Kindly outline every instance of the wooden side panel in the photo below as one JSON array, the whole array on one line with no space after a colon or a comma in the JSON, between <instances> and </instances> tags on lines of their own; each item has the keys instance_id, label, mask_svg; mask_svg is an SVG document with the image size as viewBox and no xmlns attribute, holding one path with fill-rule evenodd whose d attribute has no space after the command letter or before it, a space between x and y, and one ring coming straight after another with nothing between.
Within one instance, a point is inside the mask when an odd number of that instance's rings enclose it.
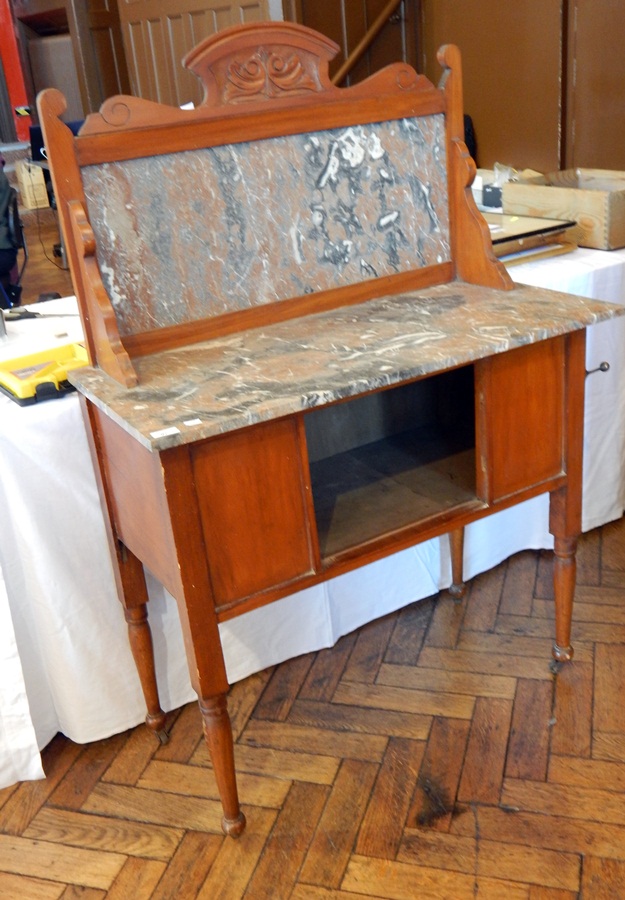
<instances>
[{"instance_id":1,"label":"wooden side panel","mask_svg":"<svg viewBox=\"0 0 625 900\"><path fill-rule=\"evenodd\" d=\"M487 436L482 448L482 466L486 479L487 500L496 502L534 485L545 483L564 472L566 464L564 449L565 431L564 417L566 361L565 338L555 338L492 357L475 365L478 396L478 432Z\"/></svg>"},{"instance_id":2,"label":"wooden side panel","mask_svg":"<svg viewBox=\"0 0 625 900\"><path fill-rule=\"evenodd\" d=\"M110 511L114 535L133 552L172 593L178 592L179 574L175 548L173 544L167 501L163 484L163 475L159 456L150 452L92 404L91 414L97 448L110 500Z\"/></svg>"},{"instance_id":3,"label":"wooden side panel","mask_svg":"<svg viewBox=\"0 0 625 900\"><path fill-rule=\"evenodd\" d=\"M193 469L216 606L225 605L275 586L284 585L313 570L313 555L308 513L309 503L309 484L302 460L297 422L290 419L256 426L205 442L193 448Z\"/></svg>"}]
</instances>

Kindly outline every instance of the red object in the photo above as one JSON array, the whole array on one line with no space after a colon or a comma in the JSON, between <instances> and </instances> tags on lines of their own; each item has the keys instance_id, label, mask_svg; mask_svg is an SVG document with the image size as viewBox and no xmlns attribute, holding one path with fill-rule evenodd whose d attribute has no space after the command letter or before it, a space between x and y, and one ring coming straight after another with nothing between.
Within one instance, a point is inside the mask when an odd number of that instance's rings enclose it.
<instances>
[{"instance_id":1,"label":"red object","mask_svg":"<svg viewBox=\"0 0 625 900\"><path fill-rule=\"evenodd\" d=\"M29 127L32 123L32 117L28 115L17 115L14 111L16 107L27 107L29 103L21 62L13 17L8 0L0 0L0 55L15 123L18 141L29 141Z\"/></svg>"}]
</instances>

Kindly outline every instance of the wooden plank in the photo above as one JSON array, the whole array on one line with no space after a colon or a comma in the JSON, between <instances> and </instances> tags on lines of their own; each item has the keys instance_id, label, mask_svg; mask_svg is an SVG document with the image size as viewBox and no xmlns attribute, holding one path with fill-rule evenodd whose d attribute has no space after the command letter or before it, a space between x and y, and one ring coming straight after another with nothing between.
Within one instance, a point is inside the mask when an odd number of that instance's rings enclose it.
<instances>
[{"instance_id":1,"label":"wooden plank","mask_svg":"<svg viewBox=\"0 0 625 900\"><path fill-rule=\"evenodd\" d=\"M352 633L341 638L332 648L319 651L316 655L312 665L298 695L299 699L311 701L330 701L354 647L357 637L357 633Z\"/></svg>"},{"instance_id":2,"label":"wooden plank","mask_svg":"<svg viewBox=\"0 0 625 900\"><path fill-rule=\"evenodd\" d=\"M396 620L391 616L387 616L368 623L358 630L356 642L345 668L343 679L347 681L370 683L374 682L384 657L385 651L393 631Z\"/></svg>"},{"instance_id":3,"label":"wooden plank","mask_svg":"<svg viewBox=\"0 0 625 900\"><path fill-rule=\"evenodd\" d=\"M365 812L378 770L378 765L354 760L345 760L341 766L304 861L298 880L332 888L338 888L349 860L360 825Z\"/></svg>"},{"instance_id":4,"label":"wooden plank","mask_svg":"<svg viewBox=\"0 0 625 900\"><path fill-rule=\"evenodd\" d=\"M424 752L424 743L391 737L360 829L354 851L359 854L387 859L395 856L400 843L412 795Z\"/></svg>"},{"instance_id":5,"label":"wooden plank","mask_svg":"<svg viewBox=\"0 0 625 900\"><path fill-rule=\"evenodd\" d=\"M430 623L435 607L433 599L429 598L412 604L400 610L385 654L385 662L397 665L416 665L419 653Z\"/></svg>"},{"instance_id":6,"label":"wooden plank","mask_svg":"<svg viewBox=\"0 0 625 900\"><path fill-rule=\"evenodd\" d=\"M593 758L625 762L625 735L593 731L592 744L592 754Z\"/></svg>"},{"instance_id":7,"label":"wooden plank","mask_svg":"<svg viewBox=\"0 0 625 900\"><path fill-rule=\"evenodd\" d=\"M121 784L134 785L146 767L160 748L153 732L147 728L136 728L129 733L125 742L106 770L102 773L101 780ZM196 720L196 744L201 736L201 727ZM177 746L178 740L172 743ZM196 702L195 707L198 714Z\"/></svg>"},{"instance_id":8,"label":"wooden plank","mask_svg":"<svg viewBox=\"0 0 625 900\"><path fill-rule=\"evenodd\" d=\"M625 647L618 644L598 644L595 649L596 671L593 705L593 726L597 731L625 734L625 706L622 701L625 691Z\"/></svg>"},{"instance_id":9,"label":"wooden plank","mask_svg":"<svg viewBox=\"0 0 625 900\"><path fill-rule=\"evenodd\" d=\"M458 793L458 800L462 802L479 803L498 803L501 792L507 742L513 704L507 700L496 698L477 698L475 712L471 725L466 756Z\"/></svg>"},{"instance_id":10,"label":"wooden plank","mask_svg":"<svg viewBox=\"0 0 625 900\"><path fill-rule=\"evenodd\" d=\"M172 725L169 729L169 741L157 748L154 755L157 760L184 763L188 762L199 742L203 739L201 717L197 701L192 701L180 709ZM237 697L230 703L231 694L229 694L229 708L232 722L238 706ZM113 777L106 780L118 780ZM114 768L110 766L109 773Z\"/></svg>"},{"instance_id":11,"label":"wooden plank","mask_svg":"<svg viewBox=\"0 0 625 900\"><path fill-rule=\"evenodd\" d=\"M552 687L548 682L529 679L519 679L516 697L514 702L508 750L506 760L505 772L507 777L524 778L537 781L546 779L549 754L552 696Z\"/></svg>"},{"instance_id":12,"label":"wooden plank","mask_svg":"<svg viewBox=\"0 0 625 900\"><path fill-rule=\"evenodd\" d=\"M92 792L83 806L83 811L122 818L130 817L142 822L205 831L218 834L222 834L221 823L222 816L221 805L218 801L176 795L168 795L168 802L164 804L162 792L123 786L100 784Z\"/></svg>"},{"instance_id":13,"label":"wooden plank","mask_svg":"<svg viewBox=\"0 0 625 900\"><path fill-rule=\"evenodd\" d=\"M196 896L204 882L211 868L217 854L223 842L223 837L194 831L187 831L150 900L166 900L173 897Z\"/></svg>"},{"instance_id":14,"label":"wooden plank","mask_svg":"<svg viewBox=\"0 0 625 900\"><path fill-rule=\"evenodd\" d=\"M507 565L499 610L500 614L513 614L519 616L526 616L531 615L537 571L537 563L536 554L530 550L516 554L508 560Z\"/></svg>"},{"instance_id":15,"label":"wooden plank","mask_svg":"<svg viewBox=\"0 0 625 900\"><path fill-rule=\"evenodd\" d=\"M593 900L609 900L621 896L625 883L625 862L611 859L603 859L590 855L583 858L582 886L582 895Z\"/></svg>"},{"instance_id":16,"label":"wooden plank","mask_svg":"<svg viewBox=\"0 0 625 900\"><path fill-rule=\"evenodd\" d=\"M420 663L429 668L439 668L459 672L469 672L519 677L536 678L550 680L552 676L549 670L547 656L520 656L511 651L509 654L502 653L503 647L500 640L497 653L493 648L484 648L484 653L477 649L463 649L453 650L425 647L420 654ZM485 641L488 636L481 635Z\"/></svg>"},{"instance_id":17,"label":"wooden plank","mask_svg":"<svg viewBox=\"0 0 625 900\"><path fill-rule=\"evenodd\" d=\"M625 574L625 549L623 546L622 529L620 520L606 525L601 530L602 566L603 573L607 572L617 574Z\"/></svg>"},{"instance_id":18,"label":"wooden plank","mask_svg":"<svg viewBox=\"0 0 625 900\"><path fill-rule=\"evenodd\" d=\"M565 755L574 755L584 757L590 757L593 709L596 704L597 688L593 694L593 666L580 661L578 656L572 665L562 667L556 678L553 714L554 722L552 730L551 745L552 752Z\"/></svg>"},{"instance_id":19,"label":"wooden plank","mask_svg":"<svg viewBox=\"0 0 625 900\"><path fill-rule=\"evenodd\" d=\"M538 848L529 848L521 844L505 843L476 837L442 834L419 830L408 832L398 855L398 860L421 866L435 866L443 870L452 870L469 873L477 871L480 877L500 878L523 884L538 884L551 888L575 891L579 890L580 872L580 854L569 853Z\"/></svg>"},{"instance_id":20,"label":"wooden plank","mask_svg":"<svg viewBox=\"0 0 625 900\"><path fill-rule=\"evenodd\" d=\"M474 900L478 888L480 900L500 900L505 896L506 900L528 900L527 886L512 883L506 880L480 878L477 883L474 876L456 872L448 872L430 867L417 867L401 862L371 858L355 855L351 860L342 885L344 890L368 897L392 897L396 900L439 900L443 897L452 897L456 900Z\"/></svg>"},{"instance_id":21,"label":"wooden plank","mask_svg":"<svg viewBox=\"0 0 625 900\"><path fill-rule=\"evenodd\" d=\"M503 785L502 802L507 806L554 815L573 818L603 824L625 825L625 807L622 794L609 790L590 787L569 786L563 791L562 785L506 778Z\"/></svg>"},{"instance_id":22,"label":"wooden plank","mask_svg":"<svg viewBox=\"0 0 625 900\"><path fill-rule=\"evenodd\" d=\"M421 660L426 649L430 647L453 649L456 645L464 617L466 606L460 603L445 591L435 599L434 609L428 630L424 640L423 649L419 660Z\"/></svg>"},{"instance_id":23,"label":"wooden plank","mask_svg":"<svg viewBox=\"0 0 625 900\"><path fill-rule=\"evenodd\" d=\"M595 787L616 792L625 793L625 765L619 762L563 756L559 756L552 753L549 762L548 778L550 782L566 785L574 785L584 787Z\"/></svg>"},{"instance_id":24,"label":"wooden plank","mask_svg":"<svg viewBox=\"0 0 625 900\"><path fill-rule=\"evenodd\" d=\"M602 554L602 534L600 529L594 529L584 534L584 539L579 541L576 557L577 569L577 586L597 586L601 584Z\"/></svg>"},{"instance_id":25,"label":"wooden plank","mask_svg":"<svg viewBox=\"0 0 625 900\"><path fill-rule=\"evenodd\" d=\"M548 639L511 635L502 635L490 633L479 634L468 632L462 635L458 643L458 651L471 650L479 646L483 654L494 654L509 653L511 657L519 658L522 663L527 658L539 658L543 660L543 664L547 669L551 660L551 647ZM591 658L589 652L585 657L586 662ZM576 652L576 659L580 658L581 654Z\"/></svg>"},{"instance_id":26,"label":"wooden plank","mask_svg":"<svg viewBox=\"0 0 625 900\"><path fill-rule=\"evenodd\" d=\"M465 616L463 622L463 629L470 631L488 631L493 629L500 603L505 576L505 567L499 566L478 576L472 581L466 602Z\"/></svg>"},{"instance_id":27,"label":"wooden plank","mask_svg":"<svg viewBox=\"0 0 625 900\"><path fill-rule=\"evenodd\" d=\"M447 831L450 824L463 765L469 730L469 721L436 717L433 721L423 760L407 818L407 825L411 827L427 827L439 831Z\"/></svg>"},{"instance_id":28,"label":"wooden plank","mask_svg":"<svg viewBox=\"0 0 625 900\"><path fill-rule=\"evenodd\" d=\"M292 705L313 664L315 656L311 653L288 660L275 669L259 700L254 709L253 715L255 719L275 721L285 721L288 717Z\"/></svg>"},{"instance_id":29,"label":"wooden plank","mask_svg":"<svg viewBox=\"0 0 625 900\"><path fill-rule=\"evenodd\" d=\"M262 809L254 809L254 815L249 817L246 829L236 841L230 840L223 841L210 872L195 900L240 900L244 895L249 882L261 856L267 840L276 820L276 812Z\"/></svg>"},{"instance_id":30,"label":"wooden plank","mask_svg":"<svg viewBox=\"0 0 625 900\"><path fill-rule=\"evenodd\" d=\"M328 795L327 788L312 784L296 783L292 788L282 811L276 821L248 887L248 896L264 900L273 900L277 897L289 897L294 886L309 845L314 835Z\"/></svg>"},{"instance_id":31,"label":"wooden plank","mask_svg":"<svg viewBox=\"0 0 625 900\"><path fill-rule=\"evenodd\" d=\"M254 674L233 685L230 689L228 696L228 711L231 722L234 740L236 741L246 726L254 710L259 699L272 675L272 668Z\"/></svg>"},{"instance_id":32,"label":"wooden plank","mask_svg":"<svg viewBox=\"0 0 625 900\"><path fill-rule=\"evenodd\" d=\"M547 811L518 811L486 806L477 806L474 811L481 839L520 844L531 847L575 852L625 860L625 827L603 821L593 821L582 818L571 818ZM473 817L459 816L452 821L452 834L474 835L476 826Z\"/></svg>"},{"instance_id":33,"label":"wooden plank","mask_svg":"<svg viewBox=\"0 0 625 900\"><path fill-rule=\"evenodd\" d=\"M367 761L378 762L382 757L386 748L386 737L377 735L357 735L282 723L277 724L255 720L251 722L241 738L240 742L283 750L287 749L293 752L318 753L346 758L361 759Z\"/></svg>"},{"instance_id":34,"label":"wooden plank","mask_svg":"<svg viewBox=\"0 0 625 900\"><path fill-rule=\"evenodd\" d=\"M362 685L343 681L336 690L334 701L338 703L390 710L414 712L423 715L446 715L455 718L470 719L473 713L474 697L453 693L422 691L382 685Z\"/></svg>"},{"instance_id":35,"label":"wooden plank","mask_svg":"<svg viewBox=\"0 0 625 900\"><path fill-rule=\"evenodd\" d=\"M125 862L127 856L117 853L105 853L66 846L61 854L57 844L0 834L0 871L75 885L105 890L112 884Z\"/></svg>"},{"instance_id":36,"label":"wooden plank","mask_svg":"<svg viewBox=\"0 0 625 900\"><path fill-rule=\"evenodd\" d=\"M136 786L143 789L158 790L189 796L219 799L219 795L213 769L208 767L186 766L182 764L153 761L138 781ZM277 779L257 774L243 772L238 780L239 787L248 804L276 808L280 808L288 791L290 781L283 779Z\"/></svg>"},{"instance_id":37,"label":"wooden plank","mask_svg":"<svg viewBox=\"0 0 625 900\"><path fill-rule=\"evenodd\" d=\"M58 900L66 889L65 885L21 875L15 875L4 872L0 874L0 900L13 900L17 897L26 897L30 900Z\"/></svg>"},{"instance_id":38,"label":"wooden plank","mask_svg":"<svg viewBox=\"0 0 625 900\"><path fill-rule=\"evenodd\" d=\"M285 780L305 780L313 783L332 784L340 763L340 756L331 756L324 752L312 752L281 750L274 747L250 746L240 743L236 747L237 772L264 775ZM208 754L204 742L192 759L193 764L209 765Z\"/></svg>"},{"instance_id":39,"label":"wooden plank","mask_svg":"<svg viewBox=\"0 0 625 900\"><path fill-rule=\"evenodd\" d=\"M591 660L593 643L625 642L625 624L616 624L588 621L589 615L582 610L582 615L578 618L578 606L576 601L575 606L575 620L572 627L572 633L575 650L575 660ZM553 604L546 600L548 613L546 617L534 618L528 618L516 616L498 616L495 628L496 633L500 635L511 635L549 639L553 634L553 620L551 616ZM618 612L612 613L608 612L606 618L621 618L622 614ZM535 605L539 608L543 601L537 600Z\"/></svg>"},{"instance_id":40,"label":"wooden plank","mask_svg":"<svg viewBox=\"0 0 625 900\"><path fill-rule=\"evenodd\" d=\"M514 677L477 673L466 671L448 671L443 669L382 664L377 681L378 685L398 686L416 690L463 694L467 696L501 697L514 700L517 681Z\"/></svg>"},{"instance_id":41,"label":"wooden plank","mask_svg":"<svg viewBox=\"0 0 625 900\"><path fill-rule=\"evenodd\" d=\"M111 816L93 815L68 809L45 808L37 815L22 835L35 840L66 844L92 850L104 850L126 855L150 858L166 862L171 860L184 836L183 828L164 827Z\"/></svg>"},{"instance_id":42,"label":"wooden plank","mask_svg":"<svg viewBox=\"0 0 625 900\"><path fill-rule=\"evenodd\" d=\"M410 712L352 707L339 704L297 700L293 705L289 719L289 723L339 731L349 731L359 733L375 733L383 735L425 740L428 736L431 724L431 716L417 714Z\"/></svg>"},{"instance_id":43,"label":"wooden plank","mask_svg":"<svg viewBox=\"0 0 625 900\"><path fill-rule=\"evenodd\" d=\"M150 896L151 900L154 896L154 891L166 869L164 863L153 860L147 860L131 857L126 862L110 888L106 894L107 900L126 900L131 897L138 898L144 896Z\"/></svg>"}]
</instances>

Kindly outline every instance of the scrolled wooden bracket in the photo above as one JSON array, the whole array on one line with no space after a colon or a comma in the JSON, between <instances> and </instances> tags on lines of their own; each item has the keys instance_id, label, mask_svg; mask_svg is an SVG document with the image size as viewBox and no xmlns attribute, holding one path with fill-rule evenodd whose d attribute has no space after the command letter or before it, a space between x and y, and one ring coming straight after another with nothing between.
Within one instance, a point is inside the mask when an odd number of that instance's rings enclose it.
<instances>
[{"instance_id":1,"label":"scrolled wooden bracket","mask_svg":"<svg viewBox=\"0 0 625 900\"><path fill-rule=\"evenodd\" d=\"M504 290L512 289L515 285L505 267L494 255L489 228L477 207L471 189L476 173L476 166L464 142L464 123L461 55L456 45L449 44L440 48L437 58L444 70L438 87L444 92L446 104L448 169L448 183L450 203L456 213L451 215L452 227L452 257L455 262L456 276L463 281Z\"/></svg>"},{"instance_id":2,"label":"scrolled wooden bracket","mask_svg":"<svg viewBox=\"0 0 625 900\"><path fill-rule=\"evenodd\" d=\"M96 257L96 244L95 237L83 206L79 201L71 200L68 204L68 210L76 256L86 304L97 363L104 372L126 387L136 386L138 378L131 361L121 341L113 308L102 281Z\"/></svg>"}]
</instances>

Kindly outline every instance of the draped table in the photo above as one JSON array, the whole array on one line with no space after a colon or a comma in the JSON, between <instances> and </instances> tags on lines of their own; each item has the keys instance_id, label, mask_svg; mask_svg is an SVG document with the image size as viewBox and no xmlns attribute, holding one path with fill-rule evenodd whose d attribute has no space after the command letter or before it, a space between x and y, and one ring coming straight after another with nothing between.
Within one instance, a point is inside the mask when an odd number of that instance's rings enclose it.
<instances>
[{"instance_id":1,"label":"draped table","mask_svg":"<svg viewBox=\"0 0 625 900\"><path fill-rule=\"evenodd\" d=\"M0 508L2 515L0 566L0 788L18 781L43 777L39 752L58 731L79 743L101 739L142 722L146 711L127 639L125 621L117 596L87 439L76 394L23 407L0 395ZM448 542L434 539L220 625L229 680L233 682L293 656L333 645L339 637L369 621L450 586ZM609 371L588 376L586 390L583 527L585 531L620 517L625 506L625 317L590 327L587 339L587 370L595 369L604 359L610 363ZM465 539L464 576L468 579L524 549L551 549L547 494L468 526ZM515 281L625 304L625 250L608 252L580 249L566 255L515 265L510 271ZM175 602L148 574L151 622L162 705L168 711L193 700ZM7 322L7 339L0 344L0 360L12 359L44 347L79 340L81 335L74 297L35 306L45 317Z\"/></svg>"}]
</instances>

